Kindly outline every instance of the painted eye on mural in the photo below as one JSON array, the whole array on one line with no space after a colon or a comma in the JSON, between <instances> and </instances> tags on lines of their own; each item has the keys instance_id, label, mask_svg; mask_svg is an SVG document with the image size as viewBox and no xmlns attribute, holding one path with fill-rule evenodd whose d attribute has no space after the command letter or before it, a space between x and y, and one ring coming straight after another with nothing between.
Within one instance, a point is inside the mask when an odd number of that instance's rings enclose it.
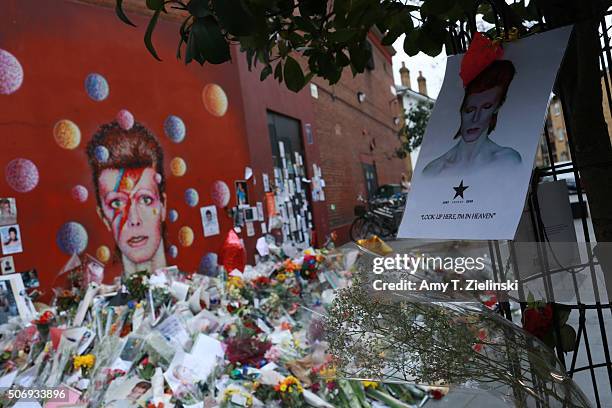
<instances>
[{"instance_id":1,"label":"painted eye on mural","mask_svg":"<svg viewBox=\"0 0 612 408\"><path fill-rule=\"evenodd\" d=\"M118 199L113 199L109 204L111 208L115 209L119 209L123 206L123 202L122 200L117 198Z\"/></svg>"},{"instance_id":2,"label":"painted eye on mural","mask_svg":"<svg viewBox=\"0 0 612 408\"><path fill-rule=\"evenodd\" d=\"M154 202L154 199L150 196L146 195L139 197L139 203L149 206Z\"/></svg>"}]
</instances>

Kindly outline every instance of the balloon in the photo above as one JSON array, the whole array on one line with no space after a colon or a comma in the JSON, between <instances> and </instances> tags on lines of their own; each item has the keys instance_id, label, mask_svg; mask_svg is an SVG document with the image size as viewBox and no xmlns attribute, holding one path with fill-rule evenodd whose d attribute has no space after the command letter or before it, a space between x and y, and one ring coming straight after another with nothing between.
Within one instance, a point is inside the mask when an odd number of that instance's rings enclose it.
<instances>
[{"instance_id":1,"label":"balloon","mask_svg":"<svg viewBox=\"0 0 612 408\"><path fill-rule=\"evenodd\" d=\"M224 242L220 252L220 261L227 273L231 273L235 268L242 272L244 270L246 263L246 251L244 246L238 236L233 229L230 229Z\"/></svg>"}]
</instances>

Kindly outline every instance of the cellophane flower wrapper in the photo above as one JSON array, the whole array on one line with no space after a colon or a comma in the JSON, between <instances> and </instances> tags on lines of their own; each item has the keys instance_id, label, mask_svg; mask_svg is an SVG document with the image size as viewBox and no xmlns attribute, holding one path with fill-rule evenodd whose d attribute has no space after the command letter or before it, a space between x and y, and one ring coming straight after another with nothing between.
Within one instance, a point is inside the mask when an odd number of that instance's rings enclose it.
<instances>
[{"instance_id":1,"label":"cellophane flower wrapper","mask_svg":"<svg viewBox=\"0 0 612 408\"><path fill-rule=\"evenodd\" d=\"M366 380L381 383L399 383L423 386L434 385L461 386L479 389L507 402L511 406L530 406L541 403L551 407L563 406L569 401L573 406L586 407L591 406L583 393L567 375L553 351L536 338L477 301L458 300L438 293L436 298L414 291L395 292L383 295L372 290L372 265L375 254L365 252L358 262L351 286L339 291L335 301L327 311L325 322L326 339L330 342L329 352L333 355L336 372L340 378Z\"/></svg>"},{"instance_id":2,"label":"cellophane flower wrapper","mask_svg":"<svg viewBox=\"0 0 612 408\"><path fill-rule=\"evenodd\" d=\"M246 265L241 272L220 270L219 276L190 275L171 268L164 271L165 281L142 275L153 296L127 294L133 297L127 305L112 306L102 290L92 303L83 323L95 336L90 346L81 353L95 355L95 364L88 374L89 381L80 398L90 406L102 406L107 396L109 384L116 380L118 384L134 376L155 385L156 395L146 402L154 406L163 401L165 408L180 402L186 407L206 402L206 406L251 407L338 407L362 408L385 405L392 408L418 406L431 392L430 385L453 384L482 388L511 399L521 395L526 402L540 391L517 383L508 373L547 387L550 401L557 395L565 395L580 407L582 395L565 376L554 356L536 339L477 305L424 302L408 297L391 304L373 302L367 291L359 290L364 283L360 277L369 255L331 250L306 250L270 244L270 254L256 265ZM22 361L11 357L24 371L34 367L37 372L36 384L59 383L80 378L71 363L76 350L61 347L55 352L48 342ZM206 361L213 349L196 350L197 339L203 335L217 348L218 357L210 361L210 375L204 379L200 375L181 377L184 382L174 392L166 379L176 354L184 353L197 362ZM127 338L142 337L142 346L126 373L112 369ZM0 346L9 347L27 323L13 323L0 328ZM56 324L69 329L71 320L59 315ZM173 323L165 334L160 331L171 318ZM366 333L358 339L352 332L356 329ZM171 340L179 335L183 337L180 346ZM380 329L396 328L381 337Z\"/></svg>"}]
</instances>

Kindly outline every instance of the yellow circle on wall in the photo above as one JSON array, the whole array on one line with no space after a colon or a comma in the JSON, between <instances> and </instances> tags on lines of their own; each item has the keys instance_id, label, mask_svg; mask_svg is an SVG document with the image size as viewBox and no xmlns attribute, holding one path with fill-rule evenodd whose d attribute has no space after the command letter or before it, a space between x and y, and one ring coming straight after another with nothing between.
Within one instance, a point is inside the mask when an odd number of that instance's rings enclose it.
<instances>
[{"instance_id":1,"label":"yellow circle on wall","mask_svg":"<svg viewBox=\"0 0 612 408\"><path fill-rule=\"evenodd\" d=\"M226 94L223 89L219 85L215 84L207 84L202 91L202 100L207 111L211 114L218 117L222 117L227 111L228 107L228 99Z\"/></svg>"},{"instance_id":2,"label":"yellow circle on wall","mask_svg":"<svg viewBox=\"0 0 612 408\"><path fill-rule=\"evenodd\" d=\"M100 261L104 263L106 263L110 258L110 250L107 246L103 245L99 247L98 247L96 251L96 258Z\"/></svg>"},{"instance_id":3,"label":"yellow circle on wall","mask_svg":"<svg viewBox=\"0 0 612 408\"><path fill-rule=\"evenodd\" d=\"M183 176L186 172L187 167L186 163L183 159L179 157L176 157L171 160L170 165L170 169L173 176L179 177Z\"/></svg>"},{"instance_id":4,"label":"yellow circle on wall","mask_svg":"<svg viewBox=\"0 0 612 408\"><path fill-rule=\"evenodd\" d=\"M79 146L81 138L81 134L80 130L76 124L70 120L66 119L62 119L56 123L53 130L53 134L56 142L61 148L68 149L74 149Z\"/></svg>"},{"instance_id":5,"label":"yellow circle on wall","mask_svg":"<svg viewBox=\"0 0 612 408\"><path fill-rule=\"evenodd\" d=\"M178 233L178 237L180 244L184 247L188 247L192 245L194 240L194 234L193 230L189 227L188 226L184 226L182 227L181 227Z\"/></svg>"}]
</instances>

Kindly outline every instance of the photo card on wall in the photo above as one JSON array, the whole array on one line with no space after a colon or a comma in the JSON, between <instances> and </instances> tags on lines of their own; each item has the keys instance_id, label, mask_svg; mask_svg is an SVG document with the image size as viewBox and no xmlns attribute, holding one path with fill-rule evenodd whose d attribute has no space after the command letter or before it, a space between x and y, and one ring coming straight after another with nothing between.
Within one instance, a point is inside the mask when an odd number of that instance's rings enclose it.
<instances>
[{"instance_id":1,"label":"photo card on wall","mask_svg":"<svg viewBox=\"0 0 612 408\"><path fill-rule=\"evenodd\" d=\"M15 267L14 260L12 256L7 256L5 257L0 257L0 262L1 274L7 275L16 272Z\"/></svg>"},{"instance_id":2,"label":"photo card on wall","mask_svg":"<svg viewBox=\"0 0 612 408\"><path fill-rule=\"evenodd\" d=\"M0 197L0 226L4 225L8 225L17 223L17 213L16 202L15 198L9 197Z\"/></svg>"},{"instance_id":3,"label":"photo card on wall","mask_svg":"<svg viewBox=\"0 0 612 408\"><path fill-rule=\"evenodd\" d=\"M236 198L236 202L238 206L248 205L249 201L248 196L247 182L244 180L237 180L235 182Z\"/></svg>"},{"instance_id":4,"label":"photo card on wall","mask_svg":"<svg viewBox=\"0 0 612 408\"><path fill-rule=\"evenodd\" d=\"M0 235L2 250L3 255L8 255L23 252L21 232L18 224L0 227Z\"/></svg>"},{"instance_id":5,"label":"photo card on wall","mask_svg":"<svg viewBox=\"0 0 612 408\"><path fill-rule=\"evenodd\" d=\"M210 206L201 207L200 210L203 228L203 233L205 237L214 236L220 233L219 223L215 204Z\"/></svg>"}]
</instances>

